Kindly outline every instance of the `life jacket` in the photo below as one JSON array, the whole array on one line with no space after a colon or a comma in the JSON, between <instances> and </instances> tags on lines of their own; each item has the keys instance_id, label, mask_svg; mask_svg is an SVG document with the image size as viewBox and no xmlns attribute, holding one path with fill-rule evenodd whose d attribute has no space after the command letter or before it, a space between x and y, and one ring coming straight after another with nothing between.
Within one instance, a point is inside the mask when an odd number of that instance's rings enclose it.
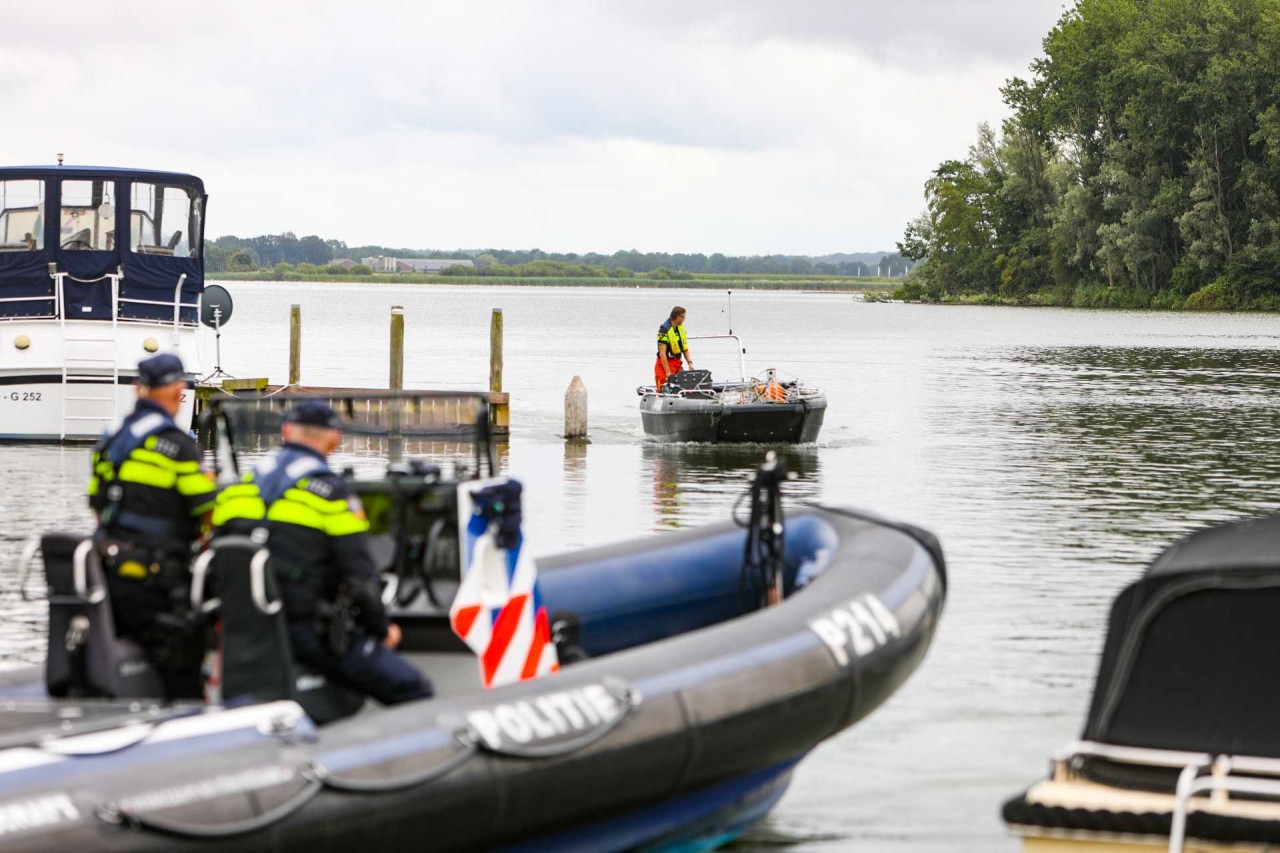
<instances>
[{"instance_id":1,"label":"life jacket","mask_svg":"<svg viewBox=\"0 0 1280 853\"><path fill-rule=\"evenodd\" d=\"M212 508L216 487L202 471L198 460L179 460L182 448L179 442L161 435L166 432L181 431L167 412L152 404L141 403L124 421L118 431L102 440L94 450L88 493L91 505L99 511L103 526L161 539L190 540L196 531L191 520ZM183 498L181 511L175 512L174 491Z\"/></svg>"},{"instance_id":2,"label":"life jacket","mask_svg":"<svg viewBox=\"0 0 1280 853\"><path fill-rule=\"evenodd\" d=\"M213 518L213 525L220 528L235 520L282 522L319 531L328 536L339 536L368 530L367 522L351 510L346 499L329 499L318 493L325 489L309 488L311 477L332 473L324 460L317 455L297 447L286 445L261 460L252 472L245 474L240 483L225 488L219 496Z\"/></svg>"},{"instance_id":3,"label":"life jacket","mask_svg":"<svg viewBox=\"0 0 1280 853\"><path fill-rule=\"evenodd\" d=\"M663 345L665 342L673 357L679 360L688 349L687 336L683 325L673 326L670 319L661 324L657 333L657 341L658 345L657 354L659 358L663 358Z\"/></svg>"}]
</instances>

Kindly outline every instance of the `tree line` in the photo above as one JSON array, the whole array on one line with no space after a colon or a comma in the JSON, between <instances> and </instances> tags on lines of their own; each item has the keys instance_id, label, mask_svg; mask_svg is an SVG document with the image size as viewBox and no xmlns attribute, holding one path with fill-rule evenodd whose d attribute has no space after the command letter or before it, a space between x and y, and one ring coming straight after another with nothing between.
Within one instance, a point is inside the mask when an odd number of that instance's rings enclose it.
<instances>
[{"instance_id":1,"label":"tree line","mask_svg":"<svg viewBox=\"0 0 1280 853\"><path fill-rule=\"evenodd\" d=\"M1030 79L1011 78L1001 92L1012 113L998 130L983 124L966 157L941 163L925 184L926 210L908 225L898 249L908 258L922 260L901 292L904 297L933 300L972 297L1002 301L1123 307L1280 308L1280 0L1077 0L1044 39L1044 55L1032 64Z\"/></svg>"},{"instance_id":2,"label":"tree line","mask_svg":"<svg viewBox=\"0 0 1280 853\"><path fill-rule=\"evenodd\" d=\"M414 250L371 245L349 246L343 241L311 235L300 237L291 232L246 238L225 236L205 241L206 268L213 272L247 271L305 264L322 271L336 260L384 256L402 258L471 258L476 266L445 269L445 275L600 277L624 278L640 275L655 279L689 277L705 274L758 274L859 276L903 276L915 263L898 253L863 253L856 257L845 255L811 256L779 255L741 256L625 251L608 254L547 253L539 249L466 251Z\"/></svg>"}]
</instances>

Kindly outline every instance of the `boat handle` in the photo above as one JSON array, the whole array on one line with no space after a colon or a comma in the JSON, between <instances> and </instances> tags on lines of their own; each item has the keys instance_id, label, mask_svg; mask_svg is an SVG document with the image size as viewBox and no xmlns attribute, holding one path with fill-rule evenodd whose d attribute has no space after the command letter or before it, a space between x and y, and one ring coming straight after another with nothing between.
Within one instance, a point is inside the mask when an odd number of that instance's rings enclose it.
<instances>
[{"instance_id":1,"label":"boat handle","mask_svg":"<svg viewBox=\"0 0 1280 853\"><path fill-rule=\"evenodd\" d=\"M208 613L217 609L221 604L220 599L214 598L208 601L204 601L204 592L209 568L216 555L216 547L210 546L198 556L191 568L192 579L190 594L190 603L193 610Z\"/></svg>"},{"instance_id":2,"label":"boat handle","mask_svg":"<svg viewBox=\"0 0 1280 853\"><path fill-rule=\"evenodd\" d=\"M269 555L268 549L262 548L255 553L250 566L251 594L256 607L265 615L274 616L284 607L281 600L268 601L266 593L265 568Z\"/></svg>"},{"instance_id":3,"label":"boat handle","mask_svg":"<svg viewBox=\"0 0 1280 853\"><path fill-rule=\"evenodd\" d=\"M424 771L389 780L346 780L330 775L326 767L317 762L312 765L313 772L321 779L325 786L339 792L350 793L386 793L417 786L433 781L446 775L464 764L479 751L477 740L464 728L454 733L454 740L461 746L461 750L444 763L431 767Z\"/></svg>"},{"instance_id":4,"label":"boat handle","mask_svg":"<svg viewBox=\"0 0 1280 853\"><path fill-rule=\"evenodd\" d=\"M23 602L31 602L39 600L28 592L27 586L32 569L36 552L40 549L40 537L32 536L25 542L14 571L19 576L19 591Z\"/></svg>"},{"instance_id":5,"label":"boat handle","mask_svg":"<svg viewBox=\"0 0 1280 853\"><path fill-rule=\"evenodd\" d=\"M400 578L398 574L394 572L389 572L382 574L386 584L382 592L381 599L384 606L389 606L394 602L400 585Z\"/></svg>"},{"instance_id":6,"label":"boat handle","mask_svg":"<svg viewBox=\"0 0 1280 853\"><path fill-rule=\"evenodd\" d=\"M127 807L114 803L99 808L96 813L98 818L108 823L180 837L217 839L242 835L262 830L288 817L306 805L320 793L325 784L310 765L305 765L297 771L306 784L295 795L278 806L252 818L221 826L189 824L141 814Z\"/></svg>"},{"instance_id":7,"label":"boat handle","mask_svg":"<svg viewBox=\"0 0 1280 853\"><path fill-rule=\"evenodd\" d=\"M87 580L87 559L94 546L92 539L84 539L77 546L73 555L73 581L76 594L91 605L95 605L103 601L107 595L104 587L96 586L90 591Z\"/></svg>"}]
</instances>

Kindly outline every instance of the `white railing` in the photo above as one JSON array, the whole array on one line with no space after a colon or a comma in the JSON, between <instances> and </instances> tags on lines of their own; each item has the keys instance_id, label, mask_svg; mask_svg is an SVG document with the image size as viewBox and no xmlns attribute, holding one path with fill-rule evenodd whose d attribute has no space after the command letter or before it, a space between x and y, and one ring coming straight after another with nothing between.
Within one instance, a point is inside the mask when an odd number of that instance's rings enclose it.
<instances>
[{"instance_id":1,"label":"white railing","mask_svg":"<svg viewBox=\"0 0 1280 853\"><path fill-rule=\"evenodd\" d=\"M1180 770L1175 790L1171 824L1169 853L1183 853L1186 841L1186 830L1191 801L1198 794L1210 793L1210 804L1220 806L1228 802L1231 792L1270 798L1280 797L1280 759L1251 756L1215 755L1205 753L1118 746L1088 741L1080 741L1070 744L1052 756L1052 778L1056 781L1064 781L1077 776L1079 759L1096 758L1116 763ZM1249 775L1232 776L1233 771Z\"/></svg>"},{"instance_id":2,"label":"white railing","mask_svg":"<svg viewBox=\"0 0 1280 853\"><path fill-rule=\"evenodd\" d=\"M689 337L688 341L703 340L717 340L730 339L736 342L737 348L740 371L740 381L744 383L748 382L745 366L745 350L742 345L739 336L732 334L727 334L723 335L705 335Z\"/></svg>"},{"instance_id":3,"label":"white railing","mask_svg":"<svg viewBox=\"0 0 1280 853\"><path fill-rule=\"evenodd\" d=\"M127 317L122 314L124 305L147 305L171 308L173 312L171 324L173 328L199 326L199 298L194 302L182 302L182 291L187 275L181 273L176 283L172 301L129 298L120 296L120 283L123 277L122 270L91 279L79 279L65 272L58 272L51 263L50 274L55 283L53 296L0 298L0 303L13 302L53 302L53 314L3 318L5 320L59 319L64 321L77 318L66 316L65 303L65 284L67 280L82 284L91 284L104 281L110 281L111 297L111 311L113 324L118 321L144 323L154 323L161 322L153 319ZM195 309L197 316L192 322L182 322L181 315L182 309Z\"/></svg>"}]
</instances>

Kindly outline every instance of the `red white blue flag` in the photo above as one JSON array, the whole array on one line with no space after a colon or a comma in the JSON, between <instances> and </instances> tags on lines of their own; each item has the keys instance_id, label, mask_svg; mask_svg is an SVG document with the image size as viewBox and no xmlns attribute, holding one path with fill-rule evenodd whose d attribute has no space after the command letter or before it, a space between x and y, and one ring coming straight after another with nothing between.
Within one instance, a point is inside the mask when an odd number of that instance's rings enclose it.
<instances>
[{"instance_id":1,"label":"red white blue flag","mask_svg":"<svg viewBox=\"0 0 1280 853\"><path fill-rule=\"evenodd\" d=\"M525 549L523 535L508 528L500 535L500 522L487 514L485 502L474 498L488 487L508 485L506 478L460 483L458 493L461 539L462 581L450 610L451 627L478 656L484 687L489 688L532 678L559 670L558 659L551 637L547 613L538 589L535 562ZM511 547L500 547L500 540Z\"/></svg>"}]
</instances>

